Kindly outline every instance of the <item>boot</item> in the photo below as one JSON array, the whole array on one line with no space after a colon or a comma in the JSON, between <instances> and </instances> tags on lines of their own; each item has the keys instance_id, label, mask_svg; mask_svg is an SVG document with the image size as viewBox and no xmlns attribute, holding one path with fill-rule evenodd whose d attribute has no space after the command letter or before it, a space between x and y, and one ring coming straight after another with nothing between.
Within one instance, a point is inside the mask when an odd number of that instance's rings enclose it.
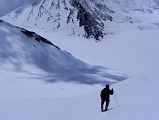
<instances>
[{"instance_id":1,"label":"boot","mask_svg":"<svg viewBox=\"0 0 159 120\"><path fill-rule=\"evenodd\" d=\"M103 106L101 104L101 112L105 111L103 110Z\"/></svg>"},{"instance_id":2,"label":"boot","mask_svg":"<svg viewBox=\"0 0 159 120\"><path fill-rule=\"evenodd\" d=\"M107 105L105 108L105 111L109 110L108 109Z\"/></svg>"}]
</instances>

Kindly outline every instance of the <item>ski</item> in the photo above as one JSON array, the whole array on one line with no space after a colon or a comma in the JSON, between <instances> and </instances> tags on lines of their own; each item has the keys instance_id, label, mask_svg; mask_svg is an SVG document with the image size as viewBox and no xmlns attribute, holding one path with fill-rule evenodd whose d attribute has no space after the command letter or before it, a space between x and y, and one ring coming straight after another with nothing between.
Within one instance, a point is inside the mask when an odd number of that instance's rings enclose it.
<instances>
[{"instance_id":1,"label":"ski","mask_svg":"<svg viewBox=\"0 0 159 120\"><path fill-rule=\"evenodd\" d=\"M106 112L110 110L113 110L113 108L109 108L109 109L101 111L102 112Z\"/></svg>"}]
</instances>

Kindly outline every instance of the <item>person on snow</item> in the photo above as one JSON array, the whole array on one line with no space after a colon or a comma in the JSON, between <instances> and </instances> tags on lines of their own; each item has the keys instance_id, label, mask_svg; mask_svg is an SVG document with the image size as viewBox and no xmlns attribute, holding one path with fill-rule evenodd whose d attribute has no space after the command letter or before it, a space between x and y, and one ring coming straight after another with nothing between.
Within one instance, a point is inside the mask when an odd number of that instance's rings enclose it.
<instances>
[{"instance_id":1,"label":"person on snow","mask_svg":"<svg viewBox=\"0 0 159 120\"><path fill-rule=\"evenodd\" d=\"M110 100L110 95L113 95L114 93L113 87L110 91L109 84L106 84L105 88L103 88L100 94L101 100L101 109L102 113L103 111L107 111L108 109L109 104ZM106 103L105 110L103 110L103 106L106 101Z\"/></svg>"}]
</instances>

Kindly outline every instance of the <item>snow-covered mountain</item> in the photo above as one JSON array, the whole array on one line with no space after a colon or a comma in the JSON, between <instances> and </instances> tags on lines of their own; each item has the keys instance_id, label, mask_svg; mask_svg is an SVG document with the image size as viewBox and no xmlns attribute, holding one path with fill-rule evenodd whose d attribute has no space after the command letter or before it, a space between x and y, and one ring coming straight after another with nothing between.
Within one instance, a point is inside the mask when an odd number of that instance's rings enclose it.
<instances>
[{"instance_id":1,"label":"snow-covered mountain","mask_svg":"<svg viewBox=\"0 0 159 120\"><path fill-rule=\"evenodd\" d=\"M84 36L88 38L92 36L96 39L103 37L105 33L115 32L111 28L116 24L127 23L140 29L142 29L144 25L145 19L153 18L155 11L159 8L157 0L101 0L43 0L38 4L32 4L25 6L23 6L10 13L2 18L2 19L11 23L18 26L24 27L28 29L41 29L44 31L63 31L68 34L82 36ZM145 27L148 24L156 24L155 20L154 23L146 23Z\"/></svg>"},{"instance_id":2,"label":"snow-covered mountain","mask_svg":"<svg viewBox=\"0 0 159 120\"><path fill-rule=\"evenodd\" d=\"M93 36L94 38L99 39L99 37L103 37L103 29L104 25L102 21L108 19L112 21L112 17L108 14L114 12L106 6L97 1L75 0L42 0L40 4L36 5L33 4L26 7L21 7L14 11L10 14L8 14L8 17L3 19L13 19L23 24L27 24L28 27L32 27L51 30L55 30L59 29L67 31L71 34L84 35L87 37Z\"/></svg>"}]
</instances>

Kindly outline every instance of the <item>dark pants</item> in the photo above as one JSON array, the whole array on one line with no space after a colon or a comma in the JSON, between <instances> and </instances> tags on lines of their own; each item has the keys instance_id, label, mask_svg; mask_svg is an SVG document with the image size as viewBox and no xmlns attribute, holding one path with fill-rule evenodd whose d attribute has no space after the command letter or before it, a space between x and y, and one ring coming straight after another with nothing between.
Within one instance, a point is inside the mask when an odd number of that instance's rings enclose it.
<instances>
[{"instance_id":1,"label":"dark pants","mask_svg":"<svg viewBox=\"0 0 159 120\"><path fill-rule=\"evenodd\" d=\"M107 110L109 105L109 100L101 100L101 111L104 111L103 108L104 103L106 102L105 110Z\"/></svg>"}]
</instances>

